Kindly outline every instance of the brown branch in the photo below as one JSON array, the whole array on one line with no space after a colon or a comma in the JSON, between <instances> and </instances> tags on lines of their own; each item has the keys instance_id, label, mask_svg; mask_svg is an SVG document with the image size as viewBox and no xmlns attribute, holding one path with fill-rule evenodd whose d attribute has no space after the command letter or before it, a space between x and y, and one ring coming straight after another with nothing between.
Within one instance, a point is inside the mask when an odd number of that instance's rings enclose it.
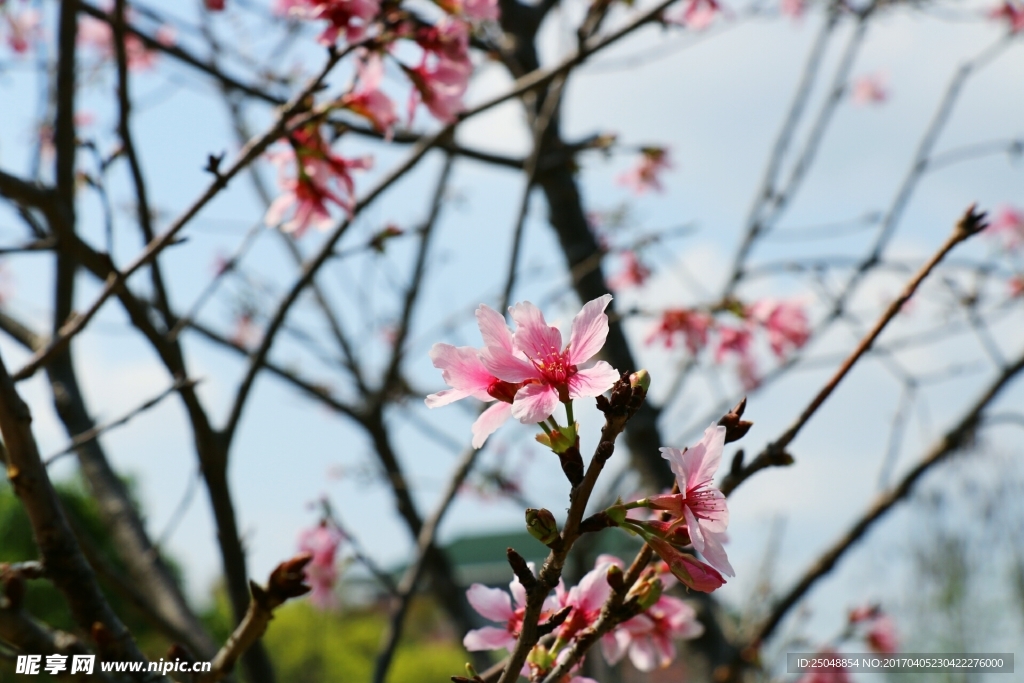
<instances>
[{"instance_id":1,"label":"brown branch","mask_svg":"<svg viewBox=\"0 0 1024 683\"><path fill-rule=\"evenodd\" d=\"M7 474L28 515L48 576L67 602L78 627L91 634L104 658L113 661L146 661L127 629L110 607L97 584L95 575L84 557L64 514L40 457L31 428L31 413L19 395L2 359L0 357L0 427L6 448ZM150 678L147 674L137 679Z\"/></svg>"},{"instance_id":2,"label":"brown branch","mask_svg":"<svg viewBox=\"0 0 1024 683\"><path fill-rule=\"evenodd\" d=\"M738 472L731 472L723 481L721 489L727 496L754 473L768 467L792 464L792 457L785 450L857 362L871 347L881 333L915 292L921 283L953 248L985 227L983 214L975 213L976 206L972 204L961 218L947 240L908 282L901 293L886 309L869 332L863 337L858 345L788 429Z\"/></svg>"},{"instance_id":3,"label":"brown branch","mask_svg":"<svg viewBox=\"0 0 1024 683\"><path fill-rule=\"evenodd\" d=\"M304 584L304 569L313 557L306 552L280 564L273 570L265 587L260 586L254 582L249 582L252 596L247 613L241 622L211 662L211 671L196 676L195 683L216 683L231 673L237 660L262 637L267 628L275 610L289 599L303 595L311 589Z\"/></svg>"},{"instance_id":4,"label":"brown branch","mask_svg":"<svg viewBox=\"0 0 1024 683\"><path fill-rule=\"evenodd\" d=\"M751 647L757 647L770 637L783 618L821 578L828 574L846 552L867 533L869 529L897 504L907 498L923 475L950 456L970 446L983 419L985 410L1024 369L1024 354L1011 365L1002 370L996 379L976 401L971 408L892 489L879 497L858 521L809 567L800 580L775 604L769 616L754 633L750 640Z\"/></svg>"},{"instance_id":5,"label":"brown branch","mask_svg":"<svg viewBox=\"0 0 1024 683\"><path fill-rule=\"evenodd\" d=\"M65 632L53 629L35 619L22 609L6 604L0 598L0 640L14 646L21 654L42 655L61 654L70 658L76 655L87 655L91 654L76 636ZM114 683L112 678L95 666L92 674L78 673L71 676L69 667L66 671L56 676L57 680L90 683L97 680L103 683Z\"/></svg>"}]
</instances>

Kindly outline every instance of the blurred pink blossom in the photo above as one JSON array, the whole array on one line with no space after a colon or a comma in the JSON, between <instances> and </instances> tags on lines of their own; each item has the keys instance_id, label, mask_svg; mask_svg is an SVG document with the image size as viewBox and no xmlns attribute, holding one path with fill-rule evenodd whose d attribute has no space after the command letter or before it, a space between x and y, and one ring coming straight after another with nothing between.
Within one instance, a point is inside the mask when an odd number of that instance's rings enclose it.
<instances>
[{"instance_id":1,"label":"blurred pink blossom","mask_svg":"<svg viewBox=\"0 0 1024 683\"><path fill-rule=\"evenodd\" d=\"M1024 4L1016 0L1005 0L1003 4L989 12L989 17L998 20L1004 20L1008 25L1011 35L1024 31Z\"/></svg>"},{"instance_id":2,"label":"blurred pink blossom","mask_svg":"<svg viewBox=\"0 0 1024 683\"><path fill-rule=\"evenodd\" d=\"M338 576L335 560L340 544L344 538L340 531L333 527L324 523L300 533L298 544L299 552L309 552L312 556L312 561L305 567L306 579L311 587L310 599L313 605L321 609L328 609L334 606L336 602L334 591Z\"/></svg>"},{"instance_id":3,"label":"blurred pink blossom","mask_svg":"<svg viewBox=\"0 0 1024 683\"><path fill-rule=\"evenodd\" d=\"M658 339L662 339L666 348L672 348L677 337L681 336L691 354L697 354L707 343L709 330L714 320L706 313L691 309L672 309L664 312L660 322L646 339L646 343L650 344Z\"/></svg>"},{"instance_id":4,"label":"blurred pink blossom","mask_svg":"<svg viewBox=\"0 0 1024 683\"><path fill-rule=\"evenodd\" d=\"M275 0L274 11L278 14L300 19L326 21L328 24L317 40L324 45L334 45L343 32L347 42L354 42L363 38L371 22L380 12L380 0Z\"/></svg>"},{"instance_id":5,"label":"blurred pink blossom","mask_svg":"<svg viewBox=\"0 0 1024 683\"><path fill-rule=\"evenodd\" d=\"M887 615L882 615L873 621L866 635L866 641L869 647L874 651L883 654L891 654L897 652L899 647L897 634L894 621Z\"/></svg>"},{"instance_id":6,"label":"blurred pink blossom","mask_svg":"<svg viewBox=\"0 0 1024 683\"><path fill-rule=\"evenodd\" d=\"M755 303L747 309L747 313L751 320L763 326L767 333L769 344L774 354L779 358L784 357L789 350L801 348L808 341L810 334L808 319L802 303L794 300L789 301L766 298Z\"/></svg>"},{"instance_id":7,"label":"blurred pink blossom","mask_svg":"<svg viewBox=\"0 0 1024 683\"><path fill-rule=\"evenodd\" d=\"M646 147L641 150L641 156L639 162L630 170L619 176L618 183L631 189L637 194L643 194L649 190L654 190L660 192L664 190L659 177L662 172L672 168L668 150L660 147Z\"/></svg>"},{"instance_id":8,"label":"blurred pink blossom","mask_svg":"<svg viewBox=\"0 0 1024 683\"><path fill-rule=\"evenodd\" d=\"M1024 210L1008 205L1002 205L998 210L989 227L984 230L988 235L1001 237L1008 248L1015 248L1024 244Z\"/></svg>"},{"instance_id":9,"label":"blurred pink blossom","mask_svg":"<svg viewBox=\"0 0 1024 683\"><path fill-rule=\"evenodd\" d=\"M780 0L780 12L784 15L796 19L802 18L806 9L805 0Z\"/></svg>"},{"instance_id":10,"label":"blurred pink blossom","mask_svg":"<svg viewBox=\"0 0 1024 683\"><path fill-rule=\"evenodd\" d=\"M715 0L687 0L681 7L665 14L665 21L683 26L695 31L701 31L710 26L718 15L722 13L722 6Z\"/></svg>"},{"instance_id":11,"label":"blurred pink blossom","mask_svg":"<svg viewBox=\"0 0 1024 683\"><path fill-rule=\"evenodd\" d=\"M628 250L623 253L623 267L621 271L608 279L608 285L611 290L619 290L636 286L638 287L643 285L651 275L651 271L645 264L640 261L635 252L631 250Z\"/></svg>"},{"instance_id":12,"label":"blurred pink blossom","mask_svg":"<svg viewBox=\"0 0 1024 683\"><path fill-rule=\"evenodd\" d=\"M0 2L0 8L6 21L8 30L6 41L11 50L17 54L22 55L28 52L33 42L39 40L40 36L39 24L40 20L39 14L34 8L28 8L16 11L11 7L5 7Z\"/></svg>"},{"instance_id":13,"label":"blurred pink blossom","mask_svg":"<svg viewBox=\"0 0 1024 683\"><path fill-rule=\"evenodd\" d=\"M884 102L889 98L888 77L884 72L875 72L875 73L862 76L854 80L851 89L851 99L854 104L859 105L879 104Z\"/></svg>"},{"instance_id":14,"label":"blurred pink blossom","mask_svg":"<svg viewBox=\"0 0 1024 683\"><path fill-rule=\"evenodd\" d=\"M393 127L397 120L394 103L379 89L384 73L384 64L380 53L371 52L360 62L358 70L359 75L358 86L350 93L343 96L340 101L340 105L369 120L375 129L390 138Z\"/></svg>"},{"instance_id":15,"label":"blurred pink blossom","mask_svg":"<svg viewBox=\"0 0 1024 683\"><path fill-rule=\"evenodd\" d=\"M676 650L673 640L697 638L703 633L704 627L696 618L695 610L678 598L662 595L655 604L645 612L630 619L602 638L601 645L604 656L610 665L615 665L628 653L631 662L639 671L648 672L667 667L675 658Z\"/></svg>"}]
</instances>

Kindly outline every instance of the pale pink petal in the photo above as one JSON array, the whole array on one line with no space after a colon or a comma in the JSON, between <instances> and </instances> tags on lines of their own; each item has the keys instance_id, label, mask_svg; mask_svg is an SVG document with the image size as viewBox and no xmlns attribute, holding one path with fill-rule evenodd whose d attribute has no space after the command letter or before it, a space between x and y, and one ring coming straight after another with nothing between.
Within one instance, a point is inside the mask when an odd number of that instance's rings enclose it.
<instances>
[{"instance_id":1,"label":"pale pink petal","mask_svg":"<svg viewBox=\"0 0 1024 683\"><path fill-rule=\"evenodd\" d=\"M684 517L686 520L687 527L693 546L698 552L703 553L705 546L705 540L703 531L689 506L685 506L683 510Z\"/></svg>"},{"instance_id":2,"label":"pale pink petal","mask_svg":"<svg viewBox=\"0 0 1024 683\"><path fill-rule=\"evenodd\" d=\"M569 388L569 396L574 399L595 397L602 394L610 389L620 377L620 373L605 361L599 361L591 368L580 370L569 378L568 382Z\"/></svg>"},{"instance_id":3,"label":"pale pink petal","mask_svg":"<svg viewBox=\"0 0 1024 683\"><path fill-rule=\"evenodd\" d=\"M675 659L676 653L676 649L670 637L664 632L660 632L652 635L652 639L659 661L659 668L667 667Z\"/></svg>"},{"instance_id":4,"label":"pale pink petal","mask_svg":"<svg viewBox=\"0 0 1024 683\"><path fill-rule=\"evenodd\" d=\"M633 641L629 649L629 657L632 664L639 670L645 672L653 671L658 668L659 663L657 654L649 638L644 637Z\"/></svg>"},{"instance_id":5,"label":"pale pink petal","mask_svg":"<svg viewBox=\"0 0 1024 683\"><path fill-rule=\"evenodd\" d=\"M490 407L481 414L473 424L471 429L473 436L472 444L474 448L481 448L484 444L489 436L501 426L510 417L512 407L510 404L499 401Z\"/></svg>"},{"instance_id":6,"label":"pale pink petal","mask_svg":"<svg viewBox=\"0 0 1024 683\"><path fill-rule=\"evenodd\" d=\"M726 551L723 544L724 538L724 534L711 531L705 528L703 536L704 538L704 549L699 551L711 566L725 576L734 577L735 572L728 559Z\"/></svg>"},{"instance_id":7,"label":"pale pink petal","mask_svg":"<svg viewBox=\"0 0 1024 683\"><path fill-rule=\"evenodd\" d=\"M516 356L511 352L503 348L494 346L487 346L480 353L480 359L485 369L501 380L512 383L517 383L532 379L539 379L542 375L532 364Z\"/></svg>"},{"instance_id":8,"label":"pale pink petal","mask_svg":"<svg viewBox=\"0 0 1024 683\"><path fill-rule=\"evenodd\" d=\"M631 641L631 635L624 629L620 629L604 635L601 640L602 653L608 664L613 666L619 662L625 655L628 647Z\"/></svg>"},{"instance_id":9,"label":"pale pink petal","mask_svg":"<svg viewBox=\"0 0 1024 683\"><path fill-rule=\"evenodd\" d=\"M610 564L598 562L593 570L587 573L573 590L576 592L575 606L585 612L599 611L610 594L611 588L607 580L607 572Z\"/></svg>"},{"instance_id":10,"label":"pale pink petal","mask_svg":"<svg viewBox=\"0 0 1024 683\"><path fill-rule=\"evenodd\" d=\"M492 346L504 349L510 353L513 351L513 337L502 315L482 303L476 311L477 321L485 346Z\"/></svg>"},{"instance_id":11,"label":"pale pink petal","mask_svg":"<svg viewBox=\"0 0 1024 683\"><path fill-rule=\"evenodd\" d=\"M482 616L495 622L507 622L514 615L509 594L502 590L485 586L477 583L472 585L467 591L467 598L472 607Z\"/></svg>"},{"instance_id":12,"label":"pale pink petal","mask_svg":"<svg viewBox=\"0 0 1024 683\"><path fill-rule=\"evenodd\" d=\"M723 451L726 431L725 427L712 424L705 431L701 441L683 454L683 460L687 470L687 477L686 484L688 490L701 484L712 480L719 467Z\"/></svg>"},{"instance_id":13,"label":"pale pink petal","mask_svg":"<svg viewBox=\"0 0 1024 683\"><path fill-rule=\"evenodd\" d=\"M294 192L285 192L277 197L268 208L264 218L265 225L272 227L280 224L288 210L295 204L296 198Z\"/></svg>"},{"instance_id":14,"label":"pale pink petal","mask_svg":"<svg viewBox=\"0 0 1024 683\"><path fill-rule=\"evenodd\" d=\"M525 587L519 582L518 578L514 578L509 585L514 604L518 607L525 607L527 598Z\"/></svg>"},{"instance_id":15,"label":"pale pink petal","mask_svg":"<svg viewBox=\"0 0 1024 683\"><path fill-rule=\"evenodd\" d=\"M441 343L435 343L430 351L430 357L434 366L442 371L442 377L449 386L467 392L480 400L487 401L492 400L487 390L495 378L482 364L478 355L477 350L471 347L455 347L449 344Z\"/></svg>"},{"instance_id":16,"label":"pale pink petal","mask_svg":"<svg viewBox=\"0 0 1024 683\"><path fill-rule=\"evenodd\" d=\"M557 328L552 327L547 324L540 310L529 301L519 303L510 308L511 315L517 326L514 336L515 346L533 360L542 360L552 353L560 353L562 349L561 335Z\"/></svg>"},{"instance_id":17,"label":"pale pink petal","mask_svg":"<svg viewBox=\"0 0 1024 683\"><path fill-rule=\"evenodd\" d=\"M463 644L467 651L485 651L505 648L511 650L516 642L516 638L505 629L493 627L485 627L470 631L464 636Z\"/></svg>"},{"instance_id":18,"label":"pale pink petal","mask_svg":"<svg viewBox=\"0 0 1024 683\"><path fill-rule=\"evenodd\" d=\"M465 398L471 394L467 391L455 389L448 389L429 395L425 399L425 403L428 408L437 408Z\"/></svg>"},{"instance_id":19,"label":"pale pink petal","mask_svg":"<svg viewBox=\"0 0 1024 683\"><path fill-rule=\"evenodd\" d=\"M525 424L542 422L553 414L558 404L558 391L546 384L528 384L520 389L515 396L511 411L512 416L518 419Z\"/></svg>"},{"instance_id":20,"label":"pale pink petal","mask_svg":"<svg viewBox=\"0 0 1024 683\"><path fill-rule=\"evenodd\" d=\"M575 316L572 325L570 338L567 349L570 364L579 365L586 362L600 351L606 340L609 328L608 318L604 311L613 298L610 294L606 294L585 304L580 312Z\"/></svg>"}]
</instances>

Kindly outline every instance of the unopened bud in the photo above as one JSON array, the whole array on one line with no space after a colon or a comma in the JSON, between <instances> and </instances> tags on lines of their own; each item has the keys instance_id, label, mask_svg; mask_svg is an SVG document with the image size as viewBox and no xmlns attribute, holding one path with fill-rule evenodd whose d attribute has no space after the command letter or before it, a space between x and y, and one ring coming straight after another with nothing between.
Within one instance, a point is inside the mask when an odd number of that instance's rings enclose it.
<instances>
[{"instance_id":1,"label":"unopened bud","mask_svg":"<svg viewBox=\"0 0 1024 683\"><path fill-rule=\"evenodd\" d=\"M548 671L554 666L556 659L555 654L548 650L545 646L538 644L530 651L526 661L539 671Z\"/></svg>"},{"instance_id":2,"label":"unopened bud","mask_svg":"<svg viewBox=\"0 0 1024 683\"><path fill-rule=\"evenodd\" d=\"M737 441L743 437L750 429L754 424L749 421L740 420L746 407L747 399L743 398L733 409L719 420L718 425L726 427L726 433L725 442L729 443Z\"/></svg>"},{"instance_id":3,"label":"unopened bud","mask_svg":"<svg viewBox=\"0 0 1024 683\"><path fill-rule=\"evenodd\" d=\"M629 377L630 386L634 388L639 387L643 389L645 393L649 390L651 379L648 371L641 369L631 374Z\"/></svg>"},{"instance_id":4,"label":"unopened bud","mask_svg":"<svg viewBox=\"0 0 1024 683\"><path fill-rule=\"evenodd\" d=\"M527 508L525 513L527 528L530 535L546 545L550 544L558 538L559 534L557 523L552 513L546 509L539 509Z\"/></svg>"},{"instance_id":5,"label":"unopened bud","mask_svg":"<svg viewBox=\"0 0 1024 683\"><path fill-rule=\"evenodd\" d=\"M624 586L624 576L621 568L616 565L610 565L607 571L607 581L610 587L617 593L622 593Z\"/></svg>"}]
</instances>

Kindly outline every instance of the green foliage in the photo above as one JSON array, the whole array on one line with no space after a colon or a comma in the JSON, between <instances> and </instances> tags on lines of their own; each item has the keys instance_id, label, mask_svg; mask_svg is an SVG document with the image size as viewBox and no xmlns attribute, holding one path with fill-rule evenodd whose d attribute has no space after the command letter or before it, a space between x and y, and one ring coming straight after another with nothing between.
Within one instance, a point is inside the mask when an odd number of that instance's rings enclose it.
<instances>
[{"instance_id":1,"label":"green foliage","mask_svg":"<svg viewBox=\"0 0 1024 683\"><path fill-rule=\"evenodd\" d=\"M386 624L386 617L381 610L342 610L335 612L322 612L315 609L305 599L288 604L279 609L267 633L266 641L277 670L278 679L292 683L317 683L370 681L374 661ZM405 636L391 668L389 683L419 683L430 680L443 681L463 672L468 656L445 628L436 608L430 603L423 601L415 605L406 624Z\"/></svg>"}]
</instances>

